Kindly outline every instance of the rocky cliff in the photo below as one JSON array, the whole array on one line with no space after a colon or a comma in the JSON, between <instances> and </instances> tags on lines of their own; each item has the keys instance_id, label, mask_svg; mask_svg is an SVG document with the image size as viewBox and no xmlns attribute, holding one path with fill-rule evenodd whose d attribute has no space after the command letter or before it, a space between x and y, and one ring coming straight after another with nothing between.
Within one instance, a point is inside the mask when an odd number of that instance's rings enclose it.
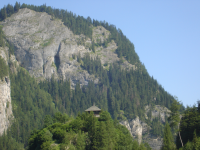
<instances>
[{"instance_id":1,"label":"rocky cliff","mask_svg":"<svg viewBox=\"0 0 200 150\"><path fill-rule=\"evenodd\" d=\"M136 117L135 119L129 121L125 120L127 121L121 121L120 123L126 127L129 131L133 137L133 138L137 138L139 143L139 145L142 141L142 134L146 133L146 132L148 129L148 127L146 123L142 122L139 118L140 117Z\"/></svg>"},{"instance_id":2,"label":"rocky cliff","mask_svg":"<svg viewBox=\"0 0 200 150\"><path fill-rule=\"evenodd\" d=\"M162 140L163 140L160 136L156 136L152 134L151 133L151 127L147 125L144 121L140 120L139 116L134 119L124 120L120 122L123 125L127 128L133 137L134 138L136 138L140 144L143 141L148 143L153 150L160 150L160 149L162 145ZM165 117L168 116L170 111L165 107L159 106L161 105L155 105L152 109L151 107L147 105L145 109L146 119L148 119L147 114L148 113L150 112L152 116L150 120L160 117L160 122L165 123Z\"/></svg>"},{"instance_id":3,"label":"rocky cliff","mask_svg":"<svg viewBox=\"0 0 200 150\"><path fill-rule=\"evenodd\" d=\"M7 129L10 125L13 118L12 108L11 101L11 96L10 81L9 76L7 76L2 79L0 79L0 135L2 135ZM0 47L0 55L6 62L8 66L8 48L4 48Z\"/></svg>"},{"instance_id":4,"label":"rocky cliff","mask_svg":"<svg viewBox=\"0 0 200 150\"><path fill-rule=\"evenodd\" d=\"M16 58L20 65L29 71L29 73L40 80L43 79L47 79L52 77L52 75L57 78L70 79L72 87L79 81L81 85L87 85L89 81L93 81L98 84L98 79L91 75L86 71L82 69L76 59L73 59L72 55L79 55L83 57L85 53L90 53L91 57L94 57L98 55L101 59L102 64L108 64L119 60L116 53L114 53L117 47L114 41L110 42L106 48L101 46L97 47L95 53L89 50L90 45L91 47L92 39L87 38L83 35L75 35L58 19L52 19L52 17L46 13L36 12L26 8L20 9L18 13L14 14L1 23L4 27L3 26L3 30L9 42L13 44L15 48L15 54ZM99 40L106 41L110 33L105 28L98 26L100 27L93 27L93 39L95 43ZM125 59L122 65L128 68L133 67L134 70L136 66L129 64Z\"/></svg>"}]
</instances>

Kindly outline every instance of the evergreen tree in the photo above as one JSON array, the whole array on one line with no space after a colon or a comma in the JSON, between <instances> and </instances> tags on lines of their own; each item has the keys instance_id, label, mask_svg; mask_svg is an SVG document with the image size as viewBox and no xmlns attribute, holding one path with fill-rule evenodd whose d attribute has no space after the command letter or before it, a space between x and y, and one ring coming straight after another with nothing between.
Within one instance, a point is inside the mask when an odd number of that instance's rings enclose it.
<instances>
[{"instance_id":1,"label":"evergreen tree","mask_svg":"<svg viewBox=\"0 0 200 150\"><path fill-rule=\"evenodd\" d=\"M162 150L175 150L176 149L175 146L174 142L172 141L174 141L171 131L170 127L168 123L168 121L165 125L164 132L163 145L161 149Z\"/></svg>"},{"instance_id":2,"label":"evergreen tree","mask_svg":"<svg viewBox=\"0 0 200 150\"><path fill-rule=\"evenodd\" d=\"M77 150L81 150L85 149L86 145L85 140L85 136L83 132L82 134L80 129L78 132L77 138L76 145Z\"/></svg>"},{"instance_id":3,"label":"evergreen tree","mask_svg":"<svg viewBox=\"0 0 200 150\"><path fill-rule=\"evenodd\" d=\"M179 129L180 119L180 112L179 114L180 105L176 96L175 99L173 103L172 103L170 108L171 112L169 117L168 119L170 122L170 127L174 128L173 129L174 132L175 130L175 136L177 131L178 131L179 137L181 139L179 139L182 145L183 148L183 144L181 136Z\"/></svg>"},{"instance_id":4,"label":"evergreen tree","mask_svg":"<svg viewBox=\"0 0 200 150\"><path fill-rule=\"evenodd\" d=\"M14 6L14 12L18 12L20 8L20 3L16 2Z\"/></svg>"},{"instance_id":5,"label":"evergreen tree","mask_svg":"<svg viewBox=\"0 0 200 150\"><path fill-rule=\"evenodd\" d=\"M170 123L170 127L175 128L177 129L180 121L180 112L179 114L180 105L176 97L175 98L175 99L171 105L170 110L171 111L170 115L168 119Z\"/></svg>"}]
</instances>

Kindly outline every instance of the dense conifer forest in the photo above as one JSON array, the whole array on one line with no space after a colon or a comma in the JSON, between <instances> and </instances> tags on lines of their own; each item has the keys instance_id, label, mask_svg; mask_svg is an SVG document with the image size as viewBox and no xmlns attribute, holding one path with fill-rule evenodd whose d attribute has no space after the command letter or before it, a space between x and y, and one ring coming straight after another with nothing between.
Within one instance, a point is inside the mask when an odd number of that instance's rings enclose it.
<instances>
[{"instance_id":1,"label":"dense conifer forest","mask_svg":"<svg viewBox=\"0 0 200 150\"><path fill-rule=\"evenodd\" d=\"M24 69L19 67L16 72L11 72L3 59L0 56L0 78L7 76L9 74L11 82L11 93L14 118L12 125L4 135L0 139L0 149L7 150L23 149L25 147L28 149L47 149L51 146L58 149L64 149L68 147L71 149L131 149L135 150L150 149L149 144L144 144L138 145L137 141L133 141L127 129L119 124L119 121L123 119L134 119L137 115L151 127L151 133L155 135L164 137L164 143L162 149L170 149L181 148L180 138L178 132L179 130L184 145L184 149L198 149L200 140L199 121L200 106L196 107L188 107L185 112L183 107L179 102L175 103L181 108L177 111L183 113L179 129L171 125L173 119L169 120L164 129L164 124L160 122L159 118L152 119L150 113L147 120L144 115L146 105L152 106L159 105L169 108L173 111L173 105L176 100L152 77L148 73L135 51L134 45L123 35L122 31L104 21L91 20L91 17L84 18L66 10L55 9L46 5L38 6L16 3L14 7L9 4L0 10L0 21L2 21L22 8L28 8L40 12L45 12L52 16L52 20L58 18L62 20L67 27L75 34L83 34L92 40L92 26L102 26L109 30L111 34L107 41L103 43L92 43L91 50L95 53L95 44L106 46L113 39L118 45L116 52L119 58L124 57L130 63L136 65L137 70L125 70L120 67L121 62L111 64L108 69L104 69L99 58L92 59L88 53L82 59L78 54L75 58L78 62L82 62L82 68L98 77L100 81L98 85L91 82L86 86L81 87L79 82L76 84L75 89L70 89L70 80L58 80L53 77L51 79L38 82ZM92 114L82 113L94 103L103 110L100 119L94 118ZM14 54L14 46L6 41L5 37L2 30L2 26L0 26L0 47L8 46L10 54ZM9 67L17 67L13 63L9 62ZM173 135L171 131L178 133Z\"/></svg>"}]
</instances>

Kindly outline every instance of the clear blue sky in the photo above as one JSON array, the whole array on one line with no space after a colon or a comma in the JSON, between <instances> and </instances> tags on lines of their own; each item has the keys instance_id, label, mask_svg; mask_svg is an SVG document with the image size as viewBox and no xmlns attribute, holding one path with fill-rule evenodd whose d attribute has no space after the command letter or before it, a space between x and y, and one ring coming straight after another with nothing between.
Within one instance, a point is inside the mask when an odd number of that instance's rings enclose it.
<instances>
[{"instance_id":1,"label":"clear blue sky","mask_svg":"<svg viewBox=\"0 0 200 150\"><path fill-rule=\"evenodd\" d=\"M20 4L24 3L29 4L40 5L45 4L54 8L66 9L78 15L86 17L89 16L93 19L101 21L105 20L109 23L114 25L122 30L122 31L135 46L136 51L140 58L141 62L143 62L150 75L154 77L165 89L169 93L178 97L181 102L186 106L193 106L200 97L200 21L200 0L170 0L166 1L152 0L123 0L125 1L117 0L103 0L99 1L89 0L69 0L62 1L58 0L54 1L50 0L46 1L42 0L27 1L19 0ZM0 8L9 3L14 5L16 1L11 0L7 0L0 3Z\"/></svg>"}]
</instances>

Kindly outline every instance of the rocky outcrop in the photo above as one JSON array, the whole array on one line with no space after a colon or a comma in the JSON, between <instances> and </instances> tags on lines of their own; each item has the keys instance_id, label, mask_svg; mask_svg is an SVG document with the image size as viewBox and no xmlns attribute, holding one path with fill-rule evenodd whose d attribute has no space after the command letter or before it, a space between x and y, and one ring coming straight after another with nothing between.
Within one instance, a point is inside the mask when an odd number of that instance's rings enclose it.
<instances>
[{"instance_id":1,"label":"rocky outcrop","mask_svg":"<svg viewBox=\"0 0 200 150\"><path fill-rule=\"evenodd\" d=\"M36 12L26 8L20 9L18 13L14 14L1 23L4 26L3 29L7 39L14 45L15 49L15 55L17 60L21 66L28 70L30 74L38 79L46 79L51 78L53 74L55 78L59 78L70 79L72 86L79 80L82 85L87 85L88 81L92 80L98 84L98 79L95 78L86 71L82 70L79 63L74 59L72 59L72 54L85 53L90 51L83 46L77 44L78 40L79 41L85 36L77 36L72 33L66 26L64 26L60 19L56 19L52 20L52 17L46 13Z\"/></svg>"},{"instance_id":2,"label":"rocky outcrop","mask_svg":"<svg viewBox=\"0 0 200 150\"><path fill-rule=\"evenodd\" d=\"M151 127L146 124L145 122L140 120L139 117L134 118L136 119L132 119L121 121L120 123L126 127L129 131L133 137L133 138L137 139L140 144L143 140L143 142L147 142L153 150L160 150L160 149L162 145L163 140L161 137L153 135L150 131L151 131ZM151 121L155 118L160 118L160 121L163 123L165 123L166 116L169 116L170 110L165 107L158 105L156 105L153 107L147 105L145 108L145 118L148 119L149 119L147 114L150 113L151 113Z\"/></svg>"},{"instance_id":3,"label":"rocky outcrop","mask_svg":"<svg viewBox=\"0 0 200 150\"><path fill-rule=\"evenodd\" d=\"M147 142L152 149L153 150L160 150L162 146L163 142L163 138L155 136L151 134L147 134L147 135L143 137L143 141Z\"/></svg>"},{"instance_id":4,"label":"rocky outcrop","mask_svg":"<svg viewBox=\"0 0 200 150\"><path fill-rule=\"evenodd\" d=\"M120 59L115 52L117 48L117 44L113 41L111 41L111 42L107 44L107 47L103 47L103 46L96 47L96 52L91 54L92 57L96 57L98 54L98 56L101 60L101 62L104 66L104 68L108 68L110 64L117 62L121 62L120 63L121 68L126 69L131 69L135 70L136 68L136 66L131 64L123 57ZM103 27L101 26L96 26L98 27L93 27L93 37L92 37L94 41L98 43L98 40L102 42L101 43L105 42L105 40L107 40L110 34L110 32Z\"/></svg>"},{"instance_id":5,"label":"rocky outcrop","mask_svg":"<svg viewBox=\"0 0 200 150\"><path fill-rule=\"evenodd\" d=\"M155 105L153 108L147 105L145 108L145 115L146 119L148 119L148 115L147 115L150 111L152 118L151 116L151 121L155 118L160 117L161 122L164 123L165 123L166 117L166 116L169 117L170 110L165 107L159 105Z\"/></svg>"},{"instance_id":6,"label":"rocky outcrop","mask_svg":"<svg viewBox=\"0 0 200 150\"><path fill-rule=\"evenodd\" d=\"M129 131L133 137L133 138L137 138L139 145L142 141L142 135L146 133L147 132L149 127L148 126L145 122L143 122L138 118L140 117L136 117L135 119L128 121L121 121L120 123L126 127Z\"/></svg>"},{"instance_id":7,"label":"rocky outcrop","mask_svg":"<svg viewBox=\"0 0 200 150\"><path fill-rule=\"evenodd\" d=\"M78 61L71 56L73 55L79 55L83 57L85 53L89 53L93 58L97 56L101 59L102 65L108 68L110 63L119 62L120 60L115 52L117 46L115 42L113 41L107 44L107 47L100 46L96 47L96 51L94 54L89 48L92 43L91 39L87 38L83 35L75 35L63 24L61 20L57 19L51 19L53 17L44 12L36 12L29 9L25 8L18 11L18 12L9 17L4 21L0 23L3 25L3 30L6 36L7 40L13 44L15 48L15 55L17 60L21 66L28 70L30 74L40 80L51 78L53 74L55 78L70 79L73 88L78 80L81 85L87 85L89 81L94 81L97 85L98 79L94 75L90 75L87 71L81 68L81 63L77 62ZM93 37L94 42L103 42L107 40L110 34L110 32L101 26L93 27ZM122 68L131 68L135 69L135 65L132 65L123 58L121 58L121 62Z\"/></svg>"},{"instance_id":8,"label":"rocky outcrop","mask_svg":"<svg viewBox=\"0 0 200 150\"><path fill-rule=\"evenodd\" d=\"M1 80L0 78L0 135L2 135L7 129L11 124L11 122L13 118L12 108L11 101L11 95L10 80L8 75ZM8 48L4 48L0 47L0 55L3 59L4 58L8 66L8 52L7 54Z\"/></svg>"}]
</instances>

